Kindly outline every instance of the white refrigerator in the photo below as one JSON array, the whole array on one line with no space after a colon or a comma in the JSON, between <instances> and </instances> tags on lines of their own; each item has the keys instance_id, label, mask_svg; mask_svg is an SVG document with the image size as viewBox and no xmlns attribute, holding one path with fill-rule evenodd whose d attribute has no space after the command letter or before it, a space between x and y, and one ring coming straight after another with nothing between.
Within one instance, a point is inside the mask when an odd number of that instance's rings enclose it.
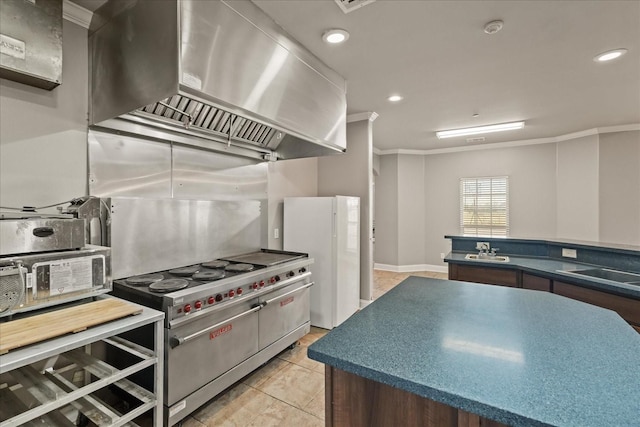
<instances>
[{"instance_id":1,"label":"white refrigerator","mask_svg":"<svg viewBox=\"0 0 640 427\"><path fill-rule=\"evenodd\" d=\"M304 252L314 259L314 263L311 267L313 283L310 294L311 314L311 325L327 329L331 329L339 325L359 309L360 299L360 202L359 197L337 196L333 197L293 197L284 199L283 250Z\"/></svg>"}]
</instances>

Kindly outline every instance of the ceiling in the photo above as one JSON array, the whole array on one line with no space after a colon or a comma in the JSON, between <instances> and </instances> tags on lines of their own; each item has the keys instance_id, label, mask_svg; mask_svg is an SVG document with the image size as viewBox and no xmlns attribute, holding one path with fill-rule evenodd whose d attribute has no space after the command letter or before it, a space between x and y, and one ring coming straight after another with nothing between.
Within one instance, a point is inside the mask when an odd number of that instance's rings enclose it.
<instances>
[{"instance_id":1,"label":"ceiling","mask_svg":"<svg viewBox=\"0 0 640 427\"><path fill-rule=\"evenodd\" d=\"M334 0L252 0L303 45L348 81L348 114L375 112L379 115L373 125L374 147L380 150L435 150L466 146L559 137L596 128L640 124L640 1L560 1L491 1L377 0L347 14L343 13ZM483 143L468 143L465 137L438 140L434 131L521 120L526 122L525 129L488 134ZM327 45L320 38L329 28L342 28L351 34L343 45ZM597 63L592 60L596 54L620 47L629 49L626 55L608 63ZM493 36L483 33L485 23L497 19L504 21L504 28ZM104 0L75 0L81 6L94 10ZM401 94L405 99L395 104L386 100L390 94Z\"/></svg>"}]
</instances>

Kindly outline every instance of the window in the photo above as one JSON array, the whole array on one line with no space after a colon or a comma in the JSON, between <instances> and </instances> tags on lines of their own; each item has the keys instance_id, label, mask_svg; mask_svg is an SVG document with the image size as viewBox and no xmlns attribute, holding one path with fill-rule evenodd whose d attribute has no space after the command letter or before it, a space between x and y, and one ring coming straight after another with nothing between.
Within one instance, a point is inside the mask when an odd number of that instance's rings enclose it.
<instances>
[{"instance_id":1,"label":"window","mask_svg":"<svg viewBox=\"0 0 640 427\"><path fill-rule=\"evenodd\" d=\"M475 236L508 236L509 232L508 183L508 177L460 178L460 223L462 235Z\"/></svg>"}]
</instances>

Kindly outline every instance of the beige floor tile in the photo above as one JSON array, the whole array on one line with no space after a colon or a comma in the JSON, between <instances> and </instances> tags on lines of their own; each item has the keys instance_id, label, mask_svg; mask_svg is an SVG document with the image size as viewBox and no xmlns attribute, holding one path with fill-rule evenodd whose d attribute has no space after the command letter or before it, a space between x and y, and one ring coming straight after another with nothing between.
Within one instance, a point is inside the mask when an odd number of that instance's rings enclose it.
<instances>
[{"instance_id":1,"label":"beige floor tile","mask_svg":"<svg viewBox=\"0 0 640 427\"><path fill-rule=\"evenodd\" d=\"M278 355L278 358L314 371L316 372L323 373L324 371L324 364L318 362L310 359L307 356L307 346L299 345L290 350L288 349Z\"/></svg>"},{"instance_id":2,"label":"beige floor tile","mask_svg":"<svg viewBox=\"0 0 640 427\"><path fill-rule=\"evenodd\" d=\"M307 405L302 409L305 411L323 420L325 419L325 390L324 385Z\"/></svg>"},{"instance_id":3,"label":"beige floor tile","mask_svg":"<svg viewBox=\"0 0 640 427\"><path fill-rule=\"evenodd\" d=\"M239 383L201 408L192 415L194 419L208 426L245 426L249 424L262 409L272 404L274 400L272 397L256 389L241 383Z\"/></svg>"},{"instance_id":4,"label":"beige floor tile","mask_svg":"<svg viewBox=\"0 0 640 427\"><path fill-rule=\"evenodd\" d=\"M266 381L270 378L276 373L288 365L290 362L276 356L260 368L248 376L242 379L242 383L252 387L257 387Z\"/></svg>"},{"instance_id":5,"label":"beige floor tile","mask_svg":"<svg viewBox=\"0 0 640 427\"><path fill-rule=\"evenodd\" d=\"M259 390L273 397L300 409L304 408L310 402L317 392L324 384L324 375L314 371L295 364L290 364L258 387Z\"/></svg>"},{"instance_id":6,"label":"beige floor tile","mask_svg":"<svg viewBox=\"0 0 640 427\"><path fill-rule=\"evenodd\" d=\"M206 424L204 424L200 422L194 418L190 416L189 416L182 421L182 427L206 427Z\"/></svg>"},{"instance_id":7,"label":"beige floor tile","mask_svg":"<svg viewBox=\"0 0 640 427\"><path fill-rule=\"evenodd\" d=\"M273 404L262 411L248 426L253 427L324 427L324 421L300 409L291 406L283 402L276 400Z\"/></svg>"},{"instance_id":8,"label":"beige floor tile","mask_svg":"<svg viewBox=\"0 0 640 427\"><path fill-rule=\"evenodd\" d=\"M299 340L300 344L304 346L308 346L310 345L328 333L329 331L325 329L314 327L312 325L310 332Z\"/></svg>"}]
</instances>

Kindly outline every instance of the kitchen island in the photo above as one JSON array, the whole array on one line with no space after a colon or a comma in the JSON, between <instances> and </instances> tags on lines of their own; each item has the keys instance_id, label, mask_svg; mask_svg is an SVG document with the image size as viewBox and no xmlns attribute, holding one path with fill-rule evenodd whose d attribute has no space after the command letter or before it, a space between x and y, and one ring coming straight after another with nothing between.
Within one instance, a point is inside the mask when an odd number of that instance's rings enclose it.
<instances>
[{"instance_id":1,"label":"kitchen island","mask_svg":"<svg viewBox=\"0 0 640 427\"><path fill-rule=\"evenodd\" d=\"M640 336L614 312L549 293L471 283L414 277L410 277L309 347L308 357L326 364L326 426L387 425L464 426L495 425L530 426L636 426L640 424Z\"/></svg>"}]
</instances>

